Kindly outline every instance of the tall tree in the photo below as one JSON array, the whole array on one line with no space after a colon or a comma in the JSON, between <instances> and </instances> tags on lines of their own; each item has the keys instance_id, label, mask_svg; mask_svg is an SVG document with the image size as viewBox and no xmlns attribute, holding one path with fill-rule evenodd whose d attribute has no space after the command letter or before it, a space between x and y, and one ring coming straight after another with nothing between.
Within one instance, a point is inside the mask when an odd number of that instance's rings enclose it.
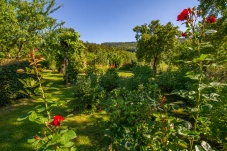
<instances>
[{"instance_id":1,"label":"tall tree","mask_svg":"<svg viewBox=\"0 0 227 151\"><path fill-rule=\"evenodd\" d=\"M173 26L169 21L166 25L161 25L159 21L160 20L153 20L149 25L145 24L140 26L133 27L133 31L137 33L135 37L137 41L137 49L136 53L138 60L144 60L148 63L153 63L153 69L156 74L157 68L157 66L161 59L161 55L166 52L173 50L174 50L177 40L176 34L177 35L179 34L178 27Z\"/></svg>"},{"instance_id":2,"label":"tall tree","mask_svg":"<svg viewBox=\"0 0 227 151\"><path fill-rule=\"evenodd\" d=\"M26 54L26 50L39 46L44 39L44 35L47 29L55 24L56 24L56 20L49 16L52 13L62 6L55 7L55 0L9 0L5 1L1 0L2 1L0 7L1 7L0 14L1 15L0 20L1 25L0 28L0 45L1 51L9 56L13 54L15 55L12 57L18 57L22 56Z\"/></svg>"},{"instance_id":3,"label":"tall tree","mask_svg":"<svg viewBox=\"0 0 227 151\"><path fill-rule=\"evenodd\" d=\"M218 14L224 16L226 19L227 15L226 17L227 13L226 15L227 11L227 1L225 0L197 0L200 2L199 6L200 10L201 8L202 10L203 15L207 14L212 15L216 14L217 16Z\"/></svg>"},{"instance_id":4,"label":"tall tree","mask_svg":"<svg viewBox=\"0 0 227 151\"><path fill-rule=\"evenodd\" d=\"M62 67L64 71L63 72L65 76L65 81L66 85L68 82L74 82L76 81L79 68L83 68L84 64L86 64L86 61L84 57L84 50L85 48L81 40L79 39L80 37L79 33L77 32L72 28L59 28L56 33L57 43L54 44L57 51L56 57L58 65L61 65L61 69Z\"/></svg>"}]
</instances>

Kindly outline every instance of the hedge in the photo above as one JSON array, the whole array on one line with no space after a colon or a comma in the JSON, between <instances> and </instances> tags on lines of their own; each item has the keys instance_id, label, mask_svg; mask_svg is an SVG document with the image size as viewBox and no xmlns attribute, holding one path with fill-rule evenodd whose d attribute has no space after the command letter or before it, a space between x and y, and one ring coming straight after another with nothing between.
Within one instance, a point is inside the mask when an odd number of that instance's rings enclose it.
<instances>
[{"instance_id":1,"label":"hedge","mask_svg":"<svg viewBox=\"0 0 227 151\"><path fill-rule=\"evenodd\" d=\"M0 65L0 107L3 106L10 104L15 103L17 99L25 97L28 97L23 94L19 92L19 90L23 90L23 84L17 79L23 79L31 77L35 78L35 75L21 74L17 73L16 70L19 69L24 69L24 71L26 67L29 67L29 62L25 60L18 61L18 60L16 61L11 61L7 63L3 64Z\"/></svg>"}]
</instances>

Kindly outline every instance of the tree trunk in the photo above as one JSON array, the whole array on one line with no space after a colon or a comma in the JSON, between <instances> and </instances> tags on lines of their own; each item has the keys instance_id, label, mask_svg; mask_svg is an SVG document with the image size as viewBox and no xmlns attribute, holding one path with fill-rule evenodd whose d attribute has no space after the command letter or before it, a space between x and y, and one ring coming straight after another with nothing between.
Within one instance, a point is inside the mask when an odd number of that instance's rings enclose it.
<instances>
[{"instance_id":1,"label":"tree trunk","mask_svg":"<svg viewBox=\"0 0 227 151\"><path fill-rule=\"evenodd\" d=\"M157 72L157 70L158 58L159 57L155 56L153 62L153 69L155 76Z\"/></svg>"},{"instance_id":2,"label":"tree trunk","mask_svg":"<svg viewBox=\"0 0 227 151\"><path fill-rule=\"evenodd\" d=\"M64 60L65 70L65 84L68 84L68 73L67 69L68 65L68 53L66 51Z\"/></svg>"},{"instance_id":3,"label":"tree trunk","mask_svg":"<svg viewBox=\"0 0 227 151\"><path fill-rule=\"evenodd\" d=\"M19 45L19 48L16 58L17 59L21 58L21 51L23 47L23 43L24 44L22 41Z\"/></svg>"},{"instance_id":4,"label":"tree trunk","mask_svg":"<svg viewBox=\"0 0 227 151\"><path fill-rule=\"evenodd\" d=\"M7 53L7 58L11 59L10 49L8 48L7 47L7 51L6 55Z\"/></svg>"}]
</instances>

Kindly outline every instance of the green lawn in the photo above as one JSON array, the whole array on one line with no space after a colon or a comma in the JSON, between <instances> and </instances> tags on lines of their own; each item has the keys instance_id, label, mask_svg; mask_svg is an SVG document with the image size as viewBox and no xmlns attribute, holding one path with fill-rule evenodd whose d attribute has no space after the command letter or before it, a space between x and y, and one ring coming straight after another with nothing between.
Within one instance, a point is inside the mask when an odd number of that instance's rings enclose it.
<instances>
[{"instance_id":1,"label":"green lawn","mask_svg":"<svg viewBox=\"0 0 227 151\"><path fill-rule=\"evenodd\" d=\"M0 108L0 127L1 131L0 136L0 151L31 151L36 150L31 145L27 143L27 139L32 137L42 130L43 125L39 125L31 122L27 119L21 122L17 121L17 118L31 110L36 106L43 103L34 100L28 99L22 99L19 104L11 105L6 107ZM104 129L100 123L108 120L108 117L103 110L101 112L88 115L82 114L77 113L76 111L72 112L72 108L65 106L61 106L63 107L58 107L51 111L51 116L58 114L65 116L72 113L74 116L70 118L66 124L75 130L78 136L75 141L78 150L90 151L97 150L97 151L102 150L105 141L103 131L104 133ZM51 71L45 71L44 78L45 82L55 82L47 92L52 94L52 96L48 98L54 101L63 102L67 101L72 100L73 97L74 85L63 85L63 79L62 75L51 73Z\"/></svg>"}]
</instances>

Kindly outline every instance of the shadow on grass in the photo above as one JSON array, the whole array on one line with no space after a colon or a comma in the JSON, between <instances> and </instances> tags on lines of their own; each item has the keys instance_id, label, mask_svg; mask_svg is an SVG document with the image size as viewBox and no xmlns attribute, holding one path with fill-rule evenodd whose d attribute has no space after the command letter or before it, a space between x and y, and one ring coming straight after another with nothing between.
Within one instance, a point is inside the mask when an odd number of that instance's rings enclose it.
<instances>
[{"instance_id":1,"label":"shadow on grass","mask_svg":"<svg viewBox=\"0 0 227 151\"><path fill-rule=\"evenodd\" d=\"M99 151L104 150L108 143L107 138L104 137L105 128L103 123L107 121L108 119L108 117L104 111L101 111L101 112L88 115L83 114L79 114L70 119L68 125L73 128L74 128L78 136L76 139L76 145L78 150L81 151Z\"/></svg>"},{"instance_id":2,"label":"shadow on grass","mask_svg":"<svg viewBox=\"0 0 227 151\"><path fill-rule=\"evenodd\" d=\"M20 115L23 115L27 113L32 108L35 106L40 104L40 102L29 102L28 99L25 103L25 101L13 106L8 106L4 108L1 108L0 117L1 115L0 122L0 127L1 131L0 136L0 151L33 151L35 150L31 145L27 143L27 139L32 137L37 134L37 132L41 130L41 125L36 124L26 120L18 122L17 119Z\"/></svg>"},{"instance_id":3,"label":"shadow on grass","mask_svg":"<svg viewBox=\"0 0 227 151\"><path fill-rule=\"evenodd\" d=\"M35 106L44 104L41 102L33 101L27 99L18 104L8 106L0 109L0 127L1 131L0 136L0 151L34 151L35 149L31 144L27 143L27 139L32 137L45 128L45 126L37 124L26 119L23 121L17 121L17 118L21 116L34 109ZM101 112L88 115L75 113L76 116L73 116L68 122L64 123L74 130L78 136L75 141L76 145L78 151L98 151L102 150L105 145L105 141L104 133L105 129L102 123L109 119L105 113L106 112ZM48 97L51 101L56 101L58 102L63 101L63 102L71 100L73 97L73 93L75 85L63 85L63 76L55 73L45 72L44 77L44 84L50 82L55 82L46 92L52 95ZM71 106L55 107L51 112L51 116L57 114L65 116L70 112L67 111Z\"/></svg>"}]
</instances>

